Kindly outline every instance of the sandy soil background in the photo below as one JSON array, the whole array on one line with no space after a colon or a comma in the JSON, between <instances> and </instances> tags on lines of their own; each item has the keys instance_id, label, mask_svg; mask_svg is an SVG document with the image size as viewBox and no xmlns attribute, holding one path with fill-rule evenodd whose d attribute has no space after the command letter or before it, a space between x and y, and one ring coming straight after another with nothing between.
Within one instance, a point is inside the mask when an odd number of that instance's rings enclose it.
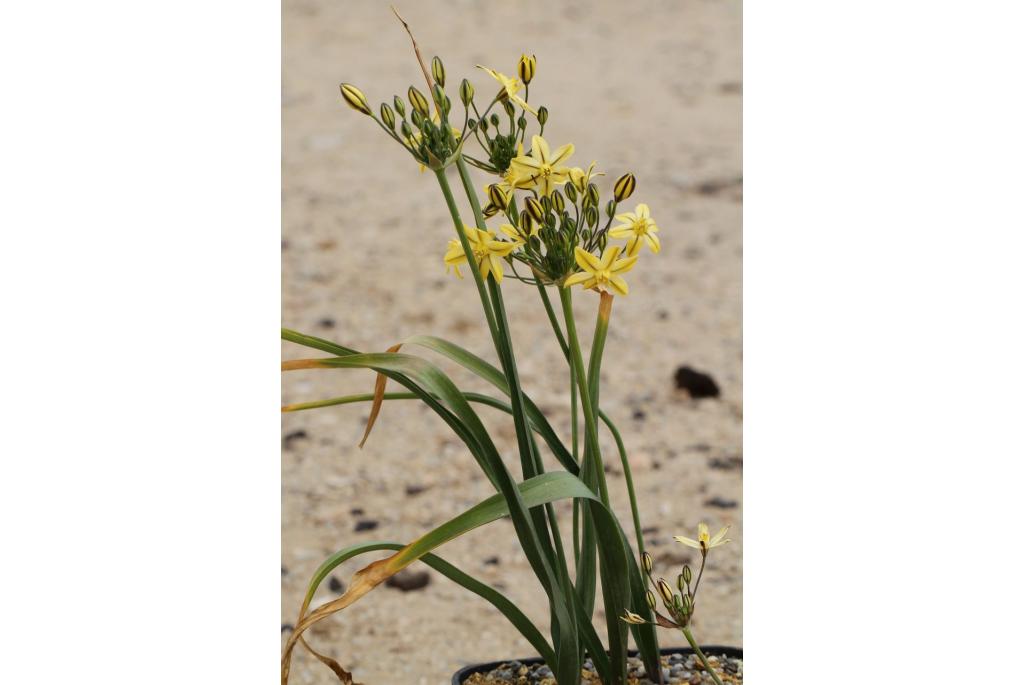
<instances>
[{"instance_id":1,"label":"sandy soil background","mask_svg":"<svg viewBox=\"0 0 1024 685\"><path fill-rule=\"evenodd\" d=\"M426 55L442 55L452 84L467 75L482 94L493 87L477 62L511 74L520 52L536 53L539 68L530 99L552 111L545 137L555 146L572 140L578 165L595 160L612 178L629 169L639 182L632 202L648 202L662 230L663 252L645 256L629 277L631 295L615 302L602 382L602 406L619 425L630 451L647 539L660 570L670 579L691 555L670 536L692 531L701 518L715 527L731 522L733 543L715 552L706 574L695 632L706 643L742 644L741 107L741 4L731 0L494 3L455 1L400 3ZM441 258L453 230L436 182L371 123L342 104L336 85L344 79L361 87L374 105L422 81L407 38L382 1L286 0L283 5L283 325L375 352L416 333L447 337L494 361L473 285L445 274ZM493 493L466 449L427 408L411 403L388 403L366 448L356 448L369 408L360 404L284 415L282 473L282 625L293 622L310 575L325 556L348 544L372 539L408 541ZM351 608L313 628L307 637L369 685L446 684L455 669L470 662L531 655L532 649L489 605L433 572L427 587L407 593L383 586ZM568 433L566 370L534 290L511 280L505 288L524 387L565 437ZM546 601L504 520L444 546L441 556L503 590L546 629ZM370 391L371 373L342 370L291 372L282 379L284 403ZM684 364L710 374L722 389L718 399L694 400L674 386L675 371ZM292 670L294 683L334 683L331 672L299 650ZM609 483L618 512L628 521L624 479L608 442ZM513 464L514 433L510 419L482 410ZM590 335L598 297L580 291L576 299L581 329ZM450 364L443 364L463 389L490 390ZM334 575L342 584L374 555L344 564ZM285 359L319 355L285 343ZM682 644L682 639L663 631L663 644ZM325 584L315 603L336 596Z\"/></svg>"}]
</instances>

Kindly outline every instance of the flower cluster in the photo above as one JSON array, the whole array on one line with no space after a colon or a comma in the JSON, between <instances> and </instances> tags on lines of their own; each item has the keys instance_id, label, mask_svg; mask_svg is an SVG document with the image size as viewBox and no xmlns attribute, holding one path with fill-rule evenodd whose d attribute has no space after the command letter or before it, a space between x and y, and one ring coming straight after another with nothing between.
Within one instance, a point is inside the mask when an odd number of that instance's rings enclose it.
<instances>
[{"instance_id":1,"label":"flower cluster","mask_svg":"<svg viewBox=\"0 0 1024 685\"><path fill-rule=\"evenodd\" d=\"M484 189L487 201L481 212L484 220L502 214L501 235L483 225L466 226L465 234L477 267L484 278L492 274L499 283L509 266L510 277L528 283L566 287L577 286L624 296L630 291L623 275L634 267L644 247L656 255L661 248L657 225L647 204L637 204L633 210L619 213L619 206L636 191L636 178L630 172L616 179L602 219L601 194L595 182L602 174L592 162L587 169L569 165L576 148L571 142L553 148L543 136L549 113L546 107L529 104L529 88L537 70L536 57L523 55L513 77L482 65L476 65L498 83L498 90L482 112L478 108L473 84L464 78L457 90L465 111L461 125L451 123L452 103L445 91L446 75L443 63L436 56L431 63L433 113L426 95L411 85L406 93L411 107L396 95L392 105L382 103L377 117L362 91L347 83L341 86L342 97L354 109L373 118L425 168L441 173L458 158L498 178ZM446 268L462 278L458 266L468 261L462 240L449 242L444 258ZM484 153L479 158L469 155L464 146L472 139ZM533 120L540 130L526 137ZM623 245L609 245L609 239L624 240Z\"/></svg>"}]
</instances>

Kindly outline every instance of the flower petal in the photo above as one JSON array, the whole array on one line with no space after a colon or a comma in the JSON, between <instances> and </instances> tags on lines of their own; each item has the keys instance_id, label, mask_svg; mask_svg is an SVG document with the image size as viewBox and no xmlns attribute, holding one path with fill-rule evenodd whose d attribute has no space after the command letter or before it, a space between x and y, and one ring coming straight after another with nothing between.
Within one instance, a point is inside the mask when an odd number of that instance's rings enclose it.
<instances>
[{"instance_id":1,"label":"flower petal","mask_svg":"<svg viewBox=\"0 0 1024 685\"><path fill-rule=\"evenodd\" d=\"M609 280L609 285L619 294L623 296L628 295L629 290L628 285L622 277L613 275Z\"/></svg>"},{"instance_id":2,"label":"flower petal","mask_svg":"<svg viewBox=\"0 0 1024 685\"><path fill-rule=\"evenodd\" d=\"M674 536L675 540L687 546L699 549L701 545L695 540L681 536Z\"/></svg>"},{"instance_id":3,"label":"flower petal","mask_svg":"<svg viewBox=\"0 0 1024 685\"><path fill-rule=\"evenodd\" d=\"M550 160L550 164L553 166L557 166L569 158L574 152L574 146L572 143L568 143L555 150Z\"/></svg>"},{"instance_id":4,"label":"flower petal","mask_svg":"<svg viewBox=\"0 0 1024 685\"><path fill-rule=\"evenodd\" d=\"M624 258L613 263L610 269L614 275L627 272L633 268L639 257L636 253L635 255Z\"/></svg>"},{"instance_id":5,"label":"flower petal","mask_svg":"<svg viewBox=\"0 0 1024 685\"><path fill-rule=\"evenodd\" d=\"M652 233L648 232L645 237L648 245L652 252L656 254L660 252L661 247L660 240L657 236Z\"/></svg>"},{"instance_id":6,"label":"flower petal","mask_svg":"<svg viewBox=\"0 0 1024 685\"><path fill-rule=\"evenodd\" d=\"M597 271L602 268L601 260L591 253L577 246L574 253L577 264L584 270L592 273Z\"/></svg>"},{"instance_id":7,"label":"flower petal","mask_svg":"<svg viewBox=\"0 0 1024 685\"><path fill-rule=\"evenodd\" d=\"M551 163L548 161L551 157L550 149L547 142L540 135L533 135L531 141L531 153L533 157L544 163Z\"/></svg>"},{"instance_id":8,"label":"flower petal","mask_svg":"<svg viewBox=\"0 0 1024 685\"><path fill-rule=\"evenodd\" d=\"M581 271L574 274L565 279L563 286L566 287L570 287L586 281L590 278L590 274L585 271Z\"/></svg>"}]
</instances>

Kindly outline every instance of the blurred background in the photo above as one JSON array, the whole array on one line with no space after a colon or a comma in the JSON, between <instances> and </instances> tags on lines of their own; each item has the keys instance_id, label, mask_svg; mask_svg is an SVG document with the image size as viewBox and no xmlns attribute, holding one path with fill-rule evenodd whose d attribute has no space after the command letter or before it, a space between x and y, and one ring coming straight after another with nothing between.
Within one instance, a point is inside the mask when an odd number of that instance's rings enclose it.
<instances>
[{"instance_id":1,"label":"blurred background","mask_svg":"<svg viewBox=\"0 0 1024 685\"><path fill-rule=\"evenodd\" d=\"M732 543L712 553L693 630L701 642L742 646L742 107L741 2L713 0L495 3L451 0L398 4L428 60L437 53L446 64L450 94L466 76L482 98L497 89L478 63L512 75L521 52L536 54L537 66L529 101L552 112L544 136L553 146L574 142L573 166L598 162L603 200L616 176L631 170L638 188L625 205L647 202L661 229L662 253L644 256L629 277L630 295L615 300L602 377L601 406L620 427L630 454L646 538L658 572L671 580L696 554L671 539L676 533L693 537L698 521L731 526ZM413 334L438 334L496 363L473 283L445 274L442 257L453 230L437 183L371 121L346 107L337 90L341 80L360 86L374 107L424 82L407 37L384 1L287 0L283 3L282 184L283 325L365 351L381 351ZM387 403L365 448L357 448L370 406L350 405L282 415L282 640L297 614L309 578L324 557L355 541L412 539L494 493L469 453L443 423L417 402ZM445 683L465 663L532 655L532 649L490 605L421 565L414 565L404 588L382 586L350 608L312 628L306 637L368 684ZM504 287L523 384L561 435L568 436L567 371L534 288L507 280ZM444 546L439 555L504 592L545 629L548 605L507 521L500 521ZM284 404L371 391L374 378L368 371L291 371L282 380ZM629 510L621 471L611 439L604 447L613 502L629 531ZM298 649L291 674L294 683L335 683L333 673ZM340 566L313 605L340 594L353 572L378 556L368 555ZM481 412L514 465L512 421L483 408ZM596 311L597 295L576 290L576 315L587 345ZM488 390L481 382L441 361L462 389ZM283 358L321 356L316 352L285 343ZM662 630L663 645L684 644L680 636ZM479 189L491 179L476 171Z\"/></svg>"}]
</instances>

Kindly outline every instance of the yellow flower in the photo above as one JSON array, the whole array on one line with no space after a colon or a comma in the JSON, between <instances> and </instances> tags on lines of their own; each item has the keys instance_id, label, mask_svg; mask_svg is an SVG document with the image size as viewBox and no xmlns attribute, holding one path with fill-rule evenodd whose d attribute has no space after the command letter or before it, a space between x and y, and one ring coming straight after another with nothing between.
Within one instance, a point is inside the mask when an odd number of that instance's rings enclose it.
<instances>
[{"instance_id":1,"label":"yellow flower","mask_svg":"<svg viewBox=\"0 0 1024 685\"><path fill-rule=\"evenodd\" d=\"M466 236L483 278L487 278L492 272L498 284L502 281L503 271L500 260L511 253L519 244L513 242L500 241L492 231L464 226ZM448 244L448 250L444 257L447 271L453 267L457 277L462 278L458 265L468 262L460 240L451 240Z\"/></svg>"},{"instance_id":2,"label":"yellow flower","mask_svg":"<svg viewBox=\"0 0 1024 685\"><path fill-rule=\"evenodd\" d=\"M523 84L519 79L507 76L482 65L475 65L486 72L501 84L503 90L499 93L499 97L505 98L509 99L518 104L524 109L536 115L536 110L529 106L527 102L516 94L523 88Z\"/></svg>"},{"instance_id":3,"label":"yellow flower","mask_svg":"<svg viewBox=\"0 0 1024 685\"><path fill-rule=\"evenodd\" d=\"M626 609L624 617L621 617L624 622L631 624L638 625L642 625L648 622L640 616Z\"/></svg>"},{"instance_id":4,"label":"yellow flower","mask_svg":"<svg viewBox=\"0 0 1024 685\"><path fill-rule=\"evenodd\" d=\"M675 536L675 540L685 545L699 549L705 554L710 549L730 542L730 539L723 539L730 527L726 526L721 529L712 537L709 536L709 530L706 523L700 522L698 525L698 535L696 540L680 536Z\"/></svg>"},{"instance_id":5,"label":"yellow flower","mask_svg":"<svg viewBox=\"0 0 1024 685\"><path fill-rule=\"evenodd\" d=\"M636 206L636 211L617 215L614 220L624 222L610 229L609 235L614 238L629 238L625 249L628 255L637 255L642 245L645 242L653 253L659 253L661 248L660 240L656 234L659 229L650 214L649 207L642 203Z\"/></svg>"},{"instance_id":6,"label":"yellow flower","mask_svg":"<svg viewBox=\"0 0 1024 685\"><path fill-rule=\"evenodd\" d=\"M514 226L510 224L502 224L499 229L506 235L511 238L516 247L519 247L525 244L526 239L520 231Z\"/></svg>"},{"instance_id":7,"label":"yellow flower","mask_svg":"<svg viewBox=\"0 0 1024 685\"><path fill-rule=\"evenodd\" d=\"M546 141L538 135L533 135L530 156L520 155L511 161L511 169L514 173L517 187L538 187L543 196L550 196L557 186L566 183L569 179L570 169L562 164L574 153L574 147L571 143L561 146L552 153Z\"/></svg>"},{"instance_id":8,"label":"yellow flower","mask_svg":"<svg viewBox=\"0 0 1024 685\"><path fill-rule=\"evenodd\" d=\"M589 184L591 177L595 175L600 176L606 175L601 172L594 174L595 161L591 163L586 173L582 168L576 167L570 169L568 173L570 180L579 191L584 192Z\"/></svg>"},{"instance_id":9,"label":"yellow flower","mask_svg":"<svg viewBox=\"0 0 1024 685\"><path fill-rule=\"evenodd\" d=\"M622 259L616 259L621 249L621 246L609 246L600 259L594 255L580 247L575 248L575 258L577 263L583 271L577 273L567 278L564 283L565 288L581 283L585 288L605 291L609 288L615 292L623 296L628 294L628 286L623 278L619 274L629 271L639 258L635 255Z\"/></svg>"}]
</instances>

